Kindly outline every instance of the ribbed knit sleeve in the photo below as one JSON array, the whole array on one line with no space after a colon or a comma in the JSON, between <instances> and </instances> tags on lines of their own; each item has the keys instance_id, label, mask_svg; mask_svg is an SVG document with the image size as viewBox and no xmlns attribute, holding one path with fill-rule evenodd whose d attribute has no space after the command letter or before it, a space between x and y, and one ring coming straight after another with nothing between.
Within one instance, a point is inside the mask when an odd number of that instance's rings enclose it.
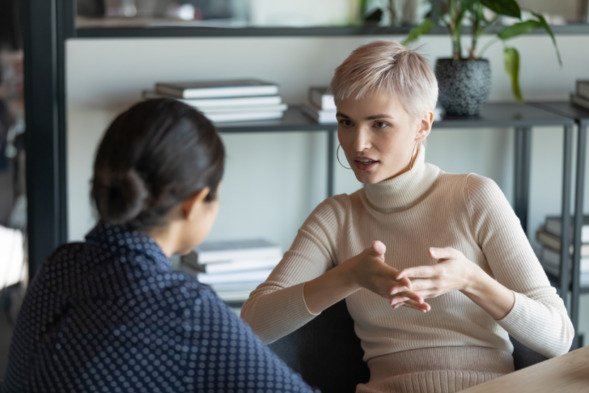
<instances>
[{"instance_id":1,"label":"ribbed knit sleeve","mask_svg":"<svg viewBox=\"0 0 589 393\"><path fill-rule=\"evenodd\" d=\"M339 195L325 200L314 210L301 227L289 250L285 254L282 260L269 276L267 280L255 289L242 307L241 316L262 339L266 343L270 343L294 331L314 318L316 314L311 313L306 304L303 293L304 283L320 276L335 265L334 251L337 243L339 229L344 227L346 205L348 197L344 195Z\"/></svg>"},{"instance_id":2,"label":"ribbed knit sleeve","mask_svg":"<svg viewBox=\"0 0 589 393\"><path fill-rule=\"evenodd\" d=\"M574 335L574 330L563 302L551 285L524 232L517 217L503 193L492 179L470 174L467 178L465 193L466 202L471 219L472 231L476 236L489 265L493 277L505 286L515 292L515 302L511 311L501 320L497 321L512 337L531 349L546 356L551 357L566 353L570 348Z\"/></svg>"}]
</instances>

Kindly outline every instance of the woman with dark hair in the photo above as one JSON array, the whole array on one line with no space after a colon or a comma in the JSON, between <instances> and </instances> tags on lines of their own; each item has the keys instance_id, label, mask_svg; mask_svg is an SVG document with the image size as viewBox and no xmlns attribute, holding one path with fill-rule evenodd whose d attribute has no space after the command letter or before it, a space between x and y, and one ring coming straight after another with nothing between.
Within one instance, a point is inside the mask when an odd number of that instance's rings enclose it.
<instances>
[{"instance_id":1,"label":"woman with dark hair","mask_svg":"<svg viewBox=\"0 0 589 393\"><path fill-rule=\"evenodd\" d=\"M99 146L95 161L91 193L100 221L86 236L85 242L67 244L57 249L42 266L29 289L18 318L10 351L5 386L6 392L275 392L305 392L311 389L266 347L212 291L190 276L172 270L168 257L189 251L206 237L216 217L219 206L217 195L224 168L224 147L212 123L195 109L172 99L155 99L138 103L117 117L108 129Z\"/></svg>"}]
</instances>

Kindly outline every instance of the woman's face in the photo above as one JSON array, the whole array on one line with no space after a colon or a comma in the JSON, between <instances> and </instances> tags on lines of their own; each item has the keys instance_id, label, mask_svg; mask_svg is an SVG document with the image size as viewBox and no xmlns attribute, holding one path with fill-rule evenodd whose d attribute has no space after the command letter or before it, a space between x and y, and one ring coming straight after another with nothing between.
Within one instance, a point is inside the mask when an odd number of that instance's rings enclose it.
<instances>
[{"instance_id":1,"label":"woman's face","mask_svg":"<svg viewBox=\"0 0 589 393\"><path fill-rule=\"evenodd\" d=\"M432 112L425 114L423 119L417 119L406 112L398 100L385 93L380 93L360 99L347 99L337 102L338 138L346 157L358 180L363 183L370 184L377 183L398 175L408 170L416 149L416 144L424 140L430 132L433 116Z\"/></svg>"}]
</instances>

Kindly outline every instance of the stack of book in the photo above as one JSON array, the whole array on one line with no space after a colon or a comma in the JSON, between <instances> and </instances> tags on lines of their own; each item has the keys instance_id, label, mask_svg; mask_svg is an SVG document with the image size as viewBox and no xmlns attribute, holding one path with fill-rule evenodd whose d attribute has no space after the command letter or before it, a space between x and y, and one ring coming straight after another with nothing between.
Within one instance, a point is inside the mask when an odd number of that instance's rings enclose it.
<instances>
[{"instance_id":1,"label":"stack of book","mask_svg":"<svg viewBox=\"0 0 589 393\"><path fill-rule=\"evenodd\" d=\"M283 252L277 244L264 239L244 239L240 240L214 241L206 241L196 248L195 253L181 258L181 269L187 272L195 274L200 282L209 285L222 300L229 302L240 302L245 301L253 290L266 279L272 270L282 258Z\"/></svg>"},{"instance_id":2,"label":"stack of book","mask_svg":"<svg viewBox=\"0 0 589 393\"><path fill-rule=\"evenodd\" d=\"M546 216L544 226L539 229L536 233L536 238L542 247L540 254L540 259L546 271L550 274L557 277L560 273L561 228L561 216ZM580 259L580 282L581 286L589 286L589 216L584 216L581 234ZM573 249L573 245L571 244L568 249L572 257Z\"/></svg>"},{"instance_id":3,"label":"stack of book","mask_svg":"<svg viewBox=\"0 0 589 393\"><path fill-rule=\"evenodd\" d=\"M218 80L171 82L157 82L152 90L143 91L143 98L155 98L168 97L177 99L198 109L213 122L235 122L276 119L281 119L287 107L280 96L278 85L272 82L256 79L236 79L232 80Z\"/></svg>"},{"instance_id":4,"label":"stack of book","mask_svg":"<svg viewBox=\"0 0 589 393\"><path fill-rule=\"evenodd\" d=\"M589 80L576 80L576 89L574 93L570 93L570 99L571 103L589 110Z\"/></svg>"},{"instance_id":5,"label":"stack of book","mask_svg":"<svg viewBox=\"0 0 589 393\"><path fill-rule=\"evenodd\" d=\"M308 97L307 102L302 105L303 112L319 123L334 124L337 122L336 117L336 108L333 95L329 91L327 87L319 86L311 86L308 91Z\"/></svg>"}]
</instances>

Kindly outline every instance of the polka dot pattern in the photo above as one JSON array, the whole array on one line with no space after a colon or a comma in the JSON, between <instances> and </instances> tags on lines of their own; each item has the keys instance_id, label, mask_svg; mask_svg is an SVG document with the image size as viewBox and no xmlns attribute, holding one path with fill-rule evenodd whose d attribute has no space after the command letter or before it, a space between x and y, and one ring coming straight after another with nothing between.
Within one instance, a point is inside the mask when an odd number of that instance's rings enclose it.
<instances>
[{"instance_id":1,"label":"polka dot pattern","mask_svg":"<svg viewBox=\"0 0 589 393\"><path fill-rule=\"evenodd\" d=\"M264 345L251 330L206 287L188 275L171 270L168 260L154 241L143 233L127 231L120 226L99 224L87 235L85 243L71 243L58 248L42 267L31 284L18 318L11 346L4 388L6 392L225 392L307 392L312 390Z\"/></svg>"}]
</instances>

